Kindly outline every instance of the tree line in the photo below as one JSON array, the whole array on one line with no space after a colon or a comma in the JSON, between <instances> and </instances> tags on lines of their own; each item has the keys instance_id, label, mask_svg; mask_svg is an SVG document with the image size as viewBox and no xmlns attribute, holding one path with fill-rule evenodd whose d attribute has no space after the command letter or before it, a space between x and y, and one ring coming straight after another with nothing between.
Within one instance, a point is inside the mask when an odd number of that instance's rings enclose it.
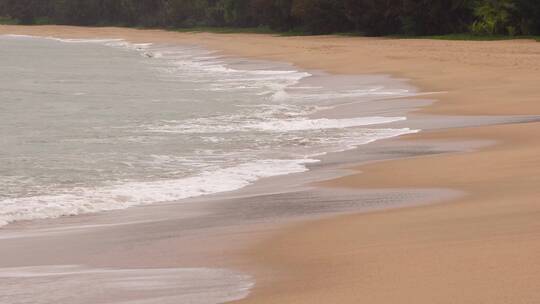
<instances>
[{"instance_id":1,"label":"tree line","mask_svg":"<svg viewBox=\"0 0 540 304\"><path fill-rule=\"evenodd\" d=\"M277 31L296 31L311 34L323 34L339 32L352 32L365 35L438 35L454 33L471 33L485 35L540 35L540 0L0 0L0 16L8 17L22 24L110 25L153 27L169 27L182 28L202 26L214 27L267 28Z\"/></svg>"}]
</instances>

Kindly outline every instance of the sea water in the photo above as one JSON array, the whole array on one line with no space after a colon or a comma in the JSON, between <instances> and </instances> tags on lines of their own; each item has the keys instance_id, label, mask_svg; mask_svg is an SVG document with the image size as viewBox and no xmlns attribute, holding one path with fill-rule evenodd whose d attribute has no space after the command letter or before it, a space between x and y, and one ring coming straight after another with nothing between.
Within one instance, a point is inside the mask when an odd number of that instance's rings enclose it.
<instances>
[{"instance_id":1,"label":"sea water","mask_svg":"<svg viewBox=\"0 0 540 304\"><path fill-rule=\"evenodd\" d=\"M177 304L181 303L198 304L208 304L223 303L241 299L247 296L253 284L252 279L247 275L224 269L194 268L174 268L154 269L150 268L134 269L118 269L94 268L77 265L50 265L43 266L0 268L0 303L13 304L97 304L101 303L128 304Z\"/></svg>"},{"instance_id":2,"label":"sea water","mask_svg":"<svg viewBox=\"0 0 540 304\"><path fill-rule=\"evenodd\" d=\"M90 40L43 38L25 36L5 35L0 38L0 226L15 221L47 218L125 208L136 205L176 201L186 198L240 189L262 178L306 171L308 164L318 161L320 155L349 149L377 140L414 132L416 130L388 128L383 124L407 119L403 117L362 116L341 118L324 118L316 114L343 103L371 101L383 98L409 96L415 93L390 81L378 82L378 78L338 81L330 75L307 73L287 64L221 57L214 52L193 46L134 44L118 39L94 39Z\"/></svg>"}]
</instances>

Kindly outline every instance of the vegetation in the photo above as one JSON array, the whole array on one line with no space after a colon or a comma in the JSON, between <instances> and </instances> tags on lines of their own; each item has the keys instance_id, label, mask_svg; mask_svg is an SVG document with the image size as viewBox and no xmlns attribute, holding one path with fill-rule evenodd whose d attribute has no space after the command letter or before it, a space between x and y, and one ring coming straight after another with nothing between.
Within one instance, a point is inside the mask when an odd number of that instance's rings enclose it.
<instances>
[{"instance_id":1,"label":"vegetation","mask_svg":"<svg viewBox=\"0 0 540 304\"><path fill-rule=\"evenodd\" d=\"M393 35L430 36L452 34L461 34L498 37L505 36L540 35L540 0L534 0L0 0L0 22L16 22L22 24L42 24L46 23L76 25L110 25L173 28L193 28L197 29L222 28L225 33L232 28L263 32L274 31L313 34L322 34L340 32L354 33L366 35Z\"/></svg>"}]
</instances>

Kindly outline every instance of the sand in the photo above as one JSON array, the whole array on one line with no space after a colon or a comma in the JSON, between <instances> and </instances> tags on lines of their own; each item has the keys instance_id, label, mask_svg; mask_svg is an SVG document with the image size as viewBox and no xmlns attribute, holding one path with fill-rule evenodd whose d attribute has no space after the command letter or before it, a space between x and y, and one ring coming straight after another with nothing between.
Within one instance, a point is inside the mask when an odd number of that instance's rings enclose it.
<instances>
[{"instance_id":1,"label":"sand","mask_svg":"<svg viewBox=\"0 0 540 304\"><path fill-rule=\"evenodd\" d=\"M422 156L373 163L354 168L359 173L317 184L334 189L389 189L444 188L463 191L466 195L443 204L347 215L300 223L260 237L240 257L280 275L265 279L265 271L261 270L255 290L240 303L535 303L540 301L540 166L540 122L530 122L465 128L446 129L405 136L398 141L422 142L490 140L496 144L471 151ZM301 67L337 73L381 73L405 78L426 92L438 92L435 104L422 109L421 113L453 115L540 115L540 43L525 40L478 42L467 41L405 40L325 36L313 37L283 37L254 34L173 33L156 30L146 31L114 28L32 27L0 26L0 33L14 33L68 37L112 37L144 42L192 43L199 44L233 55L291 62Z\"/></svg>"}]
</instances>

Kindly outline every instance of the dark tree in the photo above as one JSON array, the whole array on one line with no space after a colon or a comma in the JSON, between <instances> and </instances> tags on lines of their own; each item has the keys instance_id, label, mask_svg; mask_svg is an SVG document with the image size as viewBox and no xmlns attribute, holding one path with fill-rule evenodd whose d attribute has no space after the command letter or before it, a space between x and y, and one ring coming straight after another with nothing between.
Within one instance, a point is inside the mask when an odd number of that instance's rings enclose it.
<instances>
[{"instance_id":1,"label":"dark tree","mask_svg":"<svg viewBox=\"0 0 540 304\"><path fill-rule=\"evenodd\" d=\"M403 7L400 16L402 23L403 32L407 34L418 35L424 35L443 34L461 32L465 32L473 18L472 10L474 4L469 0L403 0Z\"/></svg>"},{"instance_id":2,"label":"dark tree","mask_svg":"<svg viewBox=\"0 0 540 304\"><path fill-rule=\"evenodd\" d=\"M286 31L295 27L298 23L296 19L291 14L293 0L252 0L250 8L251 13L258 25L268 26L272 29L282 31Z\"/></svg>"},{"instance_id":3,"label":"dark tree","mask_svg":"<svg viewBox=\"0 0 540 304\"><path fill-rule=\"evenodd\" d=\"M2 5L0 6L3 7L6 14L11 17L18 20L21 24L33 24L38 16L45 15L48 10L48 1L32 0L4 0Z\"/></svg>"},{"instance_id":4,"label":"dark tree","mask_svg":"<svg viewBox=\"0 0 540 304\"><path fill-rule=\"evenodd\" d=\"M317 34L325 34L334 32L345 31L351 28L351 23L347 18L345 12L345 7L343 1L331 0L294 0L293 3L291 12L292 16L298 19L303 27L308 33Z\"/></svg>"},{"instance_id":5,"label":"dark tree","mask_svg":"<svg viewBox=\"0 0 540 304\"><path fill-rule=\"evenodd\" d=\"M423 35L471 32L482 34L496 34L525 35L540 34L540 0L0 0L0 17L9 17L23 24L44 23L83 25L110 25L160 27L224 26L241 27L267 27L280 31L296 30L312 34L321 34L337 32L354 32L367 35L383 35L400 34Z\"/></svg>"},{"instance_id":6,"label":"dark tree","mask_svg":"<svg viewBox=\"0 0 540 304\"><path fill-rule=\"evenodd\" d=\"M369 35L382 35L399 33L401 29L401 22L400 18L401 6L401 0L345 0L345 7L347 16L352 22L356 31Z\"/></svg>"},{"instance_id":7,"label":"dark tree","mask_svg":"<svg viewBox=\"0 0 540 304\"><path fill-rule=\"evenodd\" d=\"M516 11L518 15L517 18L519 23L518 26L521 33L527 35L540 35L540 0L516 0Z\"/></svg>"}]
</instances>

